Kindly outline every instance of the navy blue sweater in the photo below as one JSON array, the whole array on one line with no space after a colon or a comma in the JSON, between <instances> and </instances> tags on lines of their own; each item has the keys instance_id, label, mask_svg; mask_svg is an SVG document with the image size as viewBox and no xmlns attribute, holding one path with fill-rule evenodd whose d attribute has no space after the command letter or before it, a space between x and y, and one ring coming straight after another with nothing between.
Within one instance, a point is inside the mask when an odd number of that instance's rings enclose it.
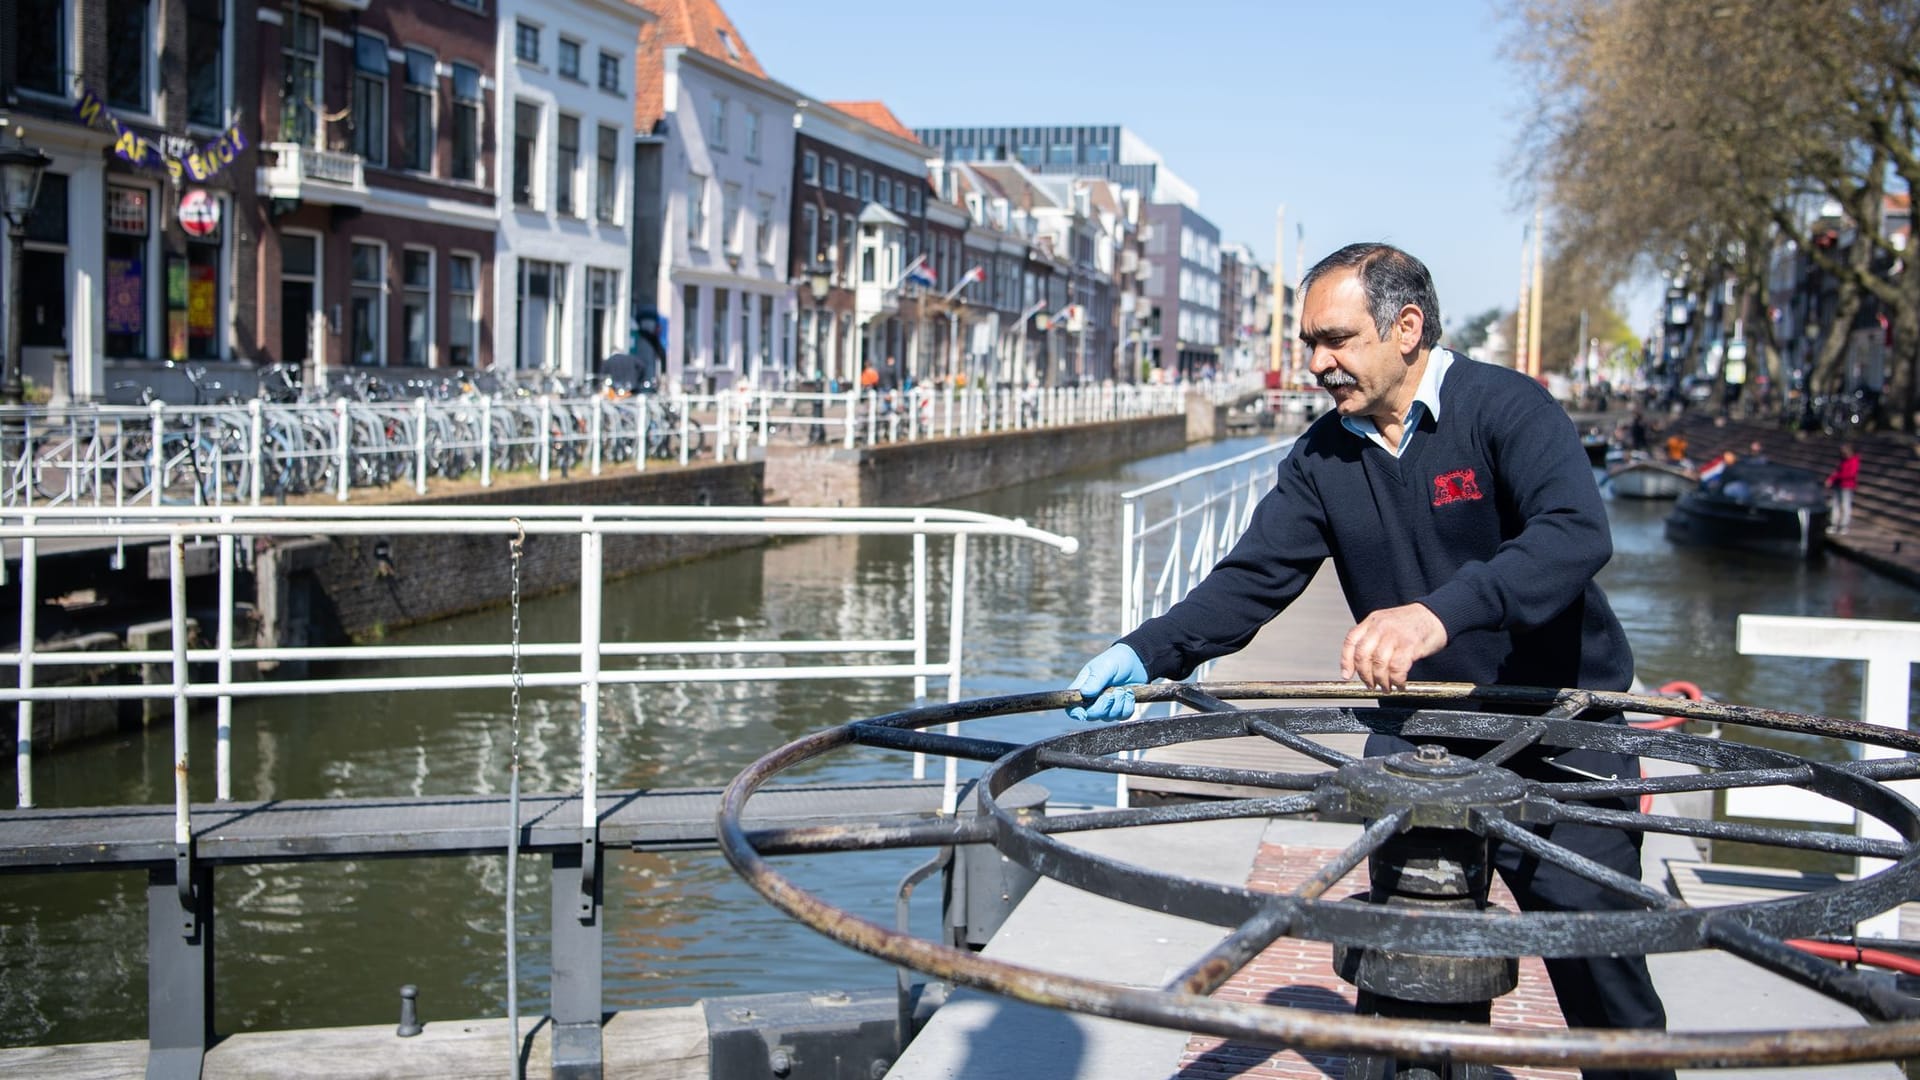
<instances>
[{"instance_id":1,"label":"navy blue sweater","mask_svg":"<svg viewBox=\"0 0 1920 1080\"><path fill-rule=\"evenodd\" d=\"M1121 639L1139 655L1150 677L1184 678L1199 663L1237 650L1302 592L1323 561L1331 557L1355 621L1376 610L1419 601L1433 611L1448 632L1446 647L1412 666L1411 679L1625 691L1632 678L1632 656L1622 628L1593 577L1613 554L1608 519L1588 460L1568 415L1535 381L1515 371L1459 357L1441 383L1439 420L1423 410L1418 432L1400 458L1343 428L1336 413L1324 415L1303 434L1279 468L1276 487L1260 500L1245 536L1186 598Z\"/></svg>"}]
</instances>

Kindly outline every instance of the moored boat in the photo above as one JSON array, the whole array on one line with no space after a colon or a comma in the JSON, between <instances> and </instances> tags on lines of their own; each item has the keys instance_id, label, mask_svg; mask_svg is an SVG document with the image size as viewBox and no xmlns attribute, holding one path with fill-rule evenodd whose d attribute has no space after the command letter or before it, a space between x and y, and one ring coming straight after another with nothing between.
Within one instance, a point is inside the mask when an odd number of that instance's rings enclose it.
<instances>
[{"instance_id":1,"label":"moored boat","mask_svg":"<svg viewBox=\"0 0 1920 1080\"><path fill-rule=\"evenodd\" d=\"M1766 462L1735 462L1694 490L1681 495L1665 525L1666 537L1678 543L1726 547L1809 558L1821 552L1828 515L1825 488L1818 473Z\"/></svg>"},{"instance_id":2,"label":"moored boat","mask_svg":"<svg viewBox=\"0 0 1920 1080\"><path fill-rule=\"evenodd\" d=\"M1607 473L1607 481L1617 496L1648 499L1675 499L1695 488L1698 482L1697 474L1684 466L1642 458L1616 465Z\"/></svg>"}]
</instances>

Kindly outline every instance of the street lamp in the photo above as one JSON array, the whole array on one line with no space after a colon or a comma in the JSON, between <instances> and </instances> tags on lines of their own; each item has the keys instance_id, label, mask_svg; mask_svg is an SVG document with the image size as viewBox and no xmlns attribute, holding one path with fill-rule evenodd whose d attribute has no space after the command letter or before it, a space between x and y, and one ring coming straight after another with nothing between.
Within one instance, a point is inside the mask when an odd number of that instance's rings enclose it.
<instances>
[{"instance_id":1,"label":"street lamp","mask_svg":"<svg viewBox=\"0 0 1920 1080\"><path fill-rule=\"evenodd\" d=\"M9 233L8 290L8 335L4 377L0 377L0 402L12 405L22 401L22 309L24 292L21 279L25 225L33 210L42 174L52 161L43 151L25 146L23 128L15 127L10 145L0 145L0 213L6 218Z\"/></svg>"},{"instance_id":2,"label":"street lamp","mask_svg":"<svg viewBox=\"0 0 1920 1080\"><path fill-rule=\"evenodd\" d=\"M806 290L812 301L811 310L814 315L810 329L812 358L812 365L815 371L820 369L818 343L821 337L818 323L819 314L829 294L832 285L829 267L823 264L814 263L809 266L805 276Z\"/></svg>"}]
</instances>

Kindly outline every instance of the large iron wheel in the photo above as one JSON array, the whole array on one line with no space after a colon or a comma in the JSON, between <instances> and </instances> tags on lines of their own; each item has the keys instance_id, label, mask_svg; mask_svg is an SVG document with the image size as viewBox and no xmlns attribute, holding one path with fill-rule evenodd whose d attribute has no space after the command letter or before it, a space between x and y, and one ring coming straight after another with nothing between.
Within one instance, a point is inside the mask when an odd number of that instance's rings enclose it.
<instances>
[{"instance_id":1,"label":"large iron wheel","mask_svg":"<svg viewBox=\"0 0 1920 1080\"><path fill-rule=\"evenodd\" d=\"M1141 704L1177 700L1196 711L1164 718L1086 726L1024 746L923 730L951 722L1059 710L1082 700L1075 691L1016 695L906 710L832 728L790 743L750 765L725 789L718 820L721 849L744 879L779 909L850 947L929 975L1036 1004L1281 1048L1495 1064L1628 1068L1805 1065L1900 1058L1920 1054L1920 1002L1882 980L1800 952L1785 940L1838 932L1920 894L1920 810L1882 782L1920 776L1920 756L1830 764L1735 741L1593 721L1619 712L1652 713L1920 751L1920 736L1856 722L1718 703L1588 691L1414 683L1390 708L1375 705L1236 707L1228 701L1373 698L1352 683L1155 684L1135 691ZM1865 1027L1719 1032L1572 1029L1543 1031L1312 1012L1206 996L1282 936L1442 956L1562 956L1722 949L1859 1010ZM1224 940L1163 988L1150 990L1042 971L912 937L854 916L801 889L766 862L767 856L986 842L1032 870L1112 899L1229 928ZM1343 875L1405 831L1414 828L1459 830L1516 844L1640 905L1632 911L1506 913L1407 909L1322 898ZM1890 865L1848 883L1791 898L1698 909L1538 837L1528 826L1568 821L1892 860ZM973 789L979 813L917 825L860 824L746 831L740 818L753 792L798 763L856 744L990 763ZM1318 811L1348 812L1371 821L1357 841L1290 895L1177 877L1091 853L1061 839L1082 830L1215 819L1299 815ZM1793 785L1832 798L1890 826L1900 840L1609 810L1586 804L1650 793ZM1017 783L1056 768L1151 775L1264 789L1273 795L1151 808L1039 817L1001 806L999 797ZM1180 743L1250 735L1265 737L1327 765L1305 775L1136 761L1127 752ZM1700 775L1549 782L1525 779L1501 766L1519 755L1566 750L1614 751L1699 766ZM1355 759L1307 738L1321 733L1394 733L1412 742L1472 740L1477 752L1457 755L1431 780L1382 773L1384 759Z\"/></svg>"}]
</instances>

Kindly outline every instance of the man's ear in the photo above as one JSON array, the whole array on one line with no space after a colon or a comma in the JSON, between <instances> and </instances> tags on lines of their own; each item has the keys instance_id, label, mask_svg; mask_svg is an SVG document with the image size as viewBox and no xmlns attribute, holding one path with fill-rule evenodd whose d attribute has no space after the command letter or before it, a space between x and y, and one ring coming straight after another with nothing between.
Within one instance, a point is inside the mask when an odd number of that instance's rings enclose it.
<instances>
[{"instance_id":1,"label":"man's ear","mask_svg":"<svg viewBox=\"0 0 1920 1080\"><path fill-rule=\"evenodd\" d=\"M1394 324L1395 342L1403 357L1411 358L1419 347L1424 328L1424 313L1418 305L1408 304L1401 308Z\"/></svg>"}]
</instances>

